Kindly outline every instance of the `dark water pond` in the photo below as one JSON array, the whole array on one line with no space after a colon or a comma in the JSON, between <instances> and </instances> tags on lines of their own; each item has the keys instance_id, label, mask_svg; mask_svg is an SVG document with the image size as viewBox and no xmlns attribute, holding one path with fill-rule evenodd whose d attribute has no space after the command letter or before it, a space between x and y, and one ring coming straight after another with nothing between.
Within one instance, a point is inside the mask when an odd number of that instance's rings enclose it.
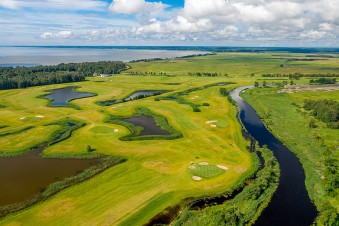
<instances>
[{"instance_id":1,"label":"dark water pond","mask_svg":"<svg viewBox=\"0 0 339 226\"><path fill-rule=\"evenodd\" d=\"M317 212L315 207L310 200L305 185L305 175L301 164L296 156L267 130L253 108L242 99L239 95L240 92L250 87L241 87L234 90L231 94L232 97L238 104L240 112L240 119L247 130L259 143L259 145L267 145L272 150L280 165L281 174L279 186L267 208L263 212L255 224L255 225L294 226L310 226L316 217Z\"/></svg>"},{"instance_id":2,"label":"dark water pond","mask_svg":"<svg viewBox=\"0 0 339 226\"><path fill-rule=\"evenodd\" d=\"M160 94L165 92L167 91L161 90L145 90L143 91L139 91L135 92L128 97L123 100L128 101L135 99L138 99L146 97L155 95Z\"/></svg>"},{"instance_id":3,"label":"dark water pond","mask_svg":"<svg viewBox=\"0 0 339 226\"><path fill-rule=\"evenodd\" d=\"M67 88L56 89L51 91L51 93L45 96L44 97L52 100L51 105L52 106L59 106L57 107L64 106L69 106L69 104L68 102L72 100L82 98L94 96L94 94L90 93L82 92L78 92L76 91L76 87L65 87Z\"/></svg>"},{"instance_id":4,"label":"dark water pond","mask_svg":"<svg viewBox=\"0 0 339 226\"><path fill-rule=\"evenodd\" d=\"M39 155L45 147L40 147L34 151L19 157L11 158L0 158L0 206L11 204L24 201L30 198L34 195L40 192L53 182L60 181L67 177L73 176L95 165L100 163L100 159L49 159L43 158Z\"/></svg>"},{"instance_id":5,"label":"dark water pond","mask_svg":"<svg viewBox=\"0 0 339 226\"><path fill-rule=\"evenodd\" d=\"M122 120L125 121L137 126L143 127L143 129L140 133L139 135L143 136L146 135L170 135L170 133L166 131L161 129L156 123L153 117L145 115L140 115L142 116L135 116L128 118Z\"/></svg>"}]
</instances>

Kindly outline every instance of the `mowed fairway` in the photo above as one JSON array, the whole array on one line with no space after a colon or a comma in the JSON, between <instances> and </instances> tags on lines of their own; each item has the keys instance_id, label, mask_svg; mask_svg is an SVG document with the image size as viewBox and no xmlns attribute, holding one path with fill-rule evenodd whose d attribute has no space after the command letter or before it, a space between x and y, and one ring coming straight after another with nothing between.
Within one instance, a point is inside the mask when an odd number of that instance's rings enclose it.
<instances>
[{"instance_id":1,"label":"mowed fairway","mask_svg":"<svg viewBox=\"0 0 339 226\"><path fill-rule=\"evenodd\" d=\"M148 90L152 89L180 91L213 83L230 81L230 78L220 77L216 78L180 77L157 77L118 76L110 78L90 78L87 82L74 83L70 86L80 86L79 91L97 93L98 96L71 101L82 110L60 107L47 107L47 100L37 98L47 90L69 86L69 85L54 85L24 89L0 91L0 104L7 107L0 109L0 126L9 126L1 129L0 133L30 126L36 127L21 133L0 137L1 152L13 152L20 151L46 140L58 126L43 126L48 123L67 118L83 121L87 125L73 132L70 138L51 146L44 151L44 155L61 153L65 154L86 153L88 144L98 153L109 155L126 157L128 161L113 167L86 181L62 191L49 199L25 210L2 219L0 224L7 225L141 225L167 207L176 204L185 198L222 193L251 172L255 163L253 157L246 148L249 144L241 135L241 127L236 118L236 108L228 102L227 98L220 95L218 86L193 92L183 98L195 104L209 103L209 106L200 106L201 112L193 112L191 107L168 100L154 101L154 97L107 106L99 106L94 102L110 99L120 99L137 90ZM118 139L130 132L125 127L104 122L108 115L128 116L133 114L136 108L140 107L149 109L156 114L166 117L170 125L182 133L184 138L173 140L122 141ZM215 169L195 173L203 177L200 181L194 180L192 171L189 166L207 161L212 166L220 165L228 168L227 170ZM32 118L37 120L24 120L23 117ZM246 78L238 81L249 83ZM234 83L225 87L235 87Z\"/></svg>"}]
</instances>

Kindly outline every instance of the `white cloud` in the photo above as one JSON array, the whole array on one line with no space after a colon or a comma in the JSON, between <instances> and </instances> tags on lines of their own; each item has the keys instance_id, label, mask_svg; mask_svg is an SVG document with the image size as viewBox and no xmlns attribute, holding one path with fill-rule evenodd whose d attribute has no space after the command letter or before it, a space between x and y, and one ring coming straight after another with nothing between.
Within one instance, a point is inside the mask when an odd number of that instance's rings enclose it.
<instances>
[{"instance_id":1,"label":"white cloud","mask_svg":"<svg viewBox=\"0 0 339 226\"><path fill-rule=\"evenodd\" d=\"M9 8L9 9L13 9L17 8L17 4L16 1L10 0L1 0L0 3L0 7Z\"/></svg>"},{"instance_id":2,"label":"white cloud","mask_svg":"<svg viewBox=\"0 0 339 226\"><path fill-rule=\"evenodd\" d=\"M138 27L133 29L137 34L146 33L161 33L182 32L198 32L207 31L213 28L213 25L209 19L200 19L193 21L191 21L186 18L182 16L178 16L177 18L167 21L163 22L159 21L154 18L150 20L148 25Z\"/></svg>"},{"instance_id":3,"label":"white cloud","mask_svg":"<svg viewBox=\"0 0 339 226\"><path fill-rule=\"evenodd\" d=\"M40 37L43 39L64 39L71 38L73 35L72 31L62 31L55 33L48 32L42 33Z\"/></svg>"},{"instance_id":4,"label":"white cloud","mask_svg":"<svg viewBox=\"0 0 339 226\"><path fill-rule=\"evenodd\" d=\"M0 5L1 7L13 9L23 9L27 8L32 9L36 9L59 10L66 10L68 11L85 10L100 11L105 10L108 5L108 4L102 1L96 0L1 0Z\"/></svg>"},{"instance_id":5,"label":"white cloud","mask_svg":"<svg viewBox=\"0 0 339 226\"><path fill-rule=\"evenodd\" d=\"M144 0L113 0L113 1L109 7L109 8L113 13L128 14L135 14L152 13L161 12L169 6L160 2L147 2Z\"/></svg>"}]
</instances>

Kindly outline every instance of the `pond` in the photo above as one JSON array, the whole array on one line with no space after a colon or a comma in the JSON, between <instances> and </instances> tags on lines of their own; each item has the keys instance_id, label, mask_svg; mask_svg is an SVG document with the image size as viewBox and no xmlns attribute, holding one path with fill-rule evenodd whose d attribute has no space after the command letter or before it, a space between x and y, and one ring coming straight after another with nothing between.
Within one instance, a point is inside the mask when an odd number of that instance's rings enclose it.
<instances>
[{"instance_id":1,"label":"pond","mask_svg":"<svg viewBox=\"0 0 339 226\"><path fill-rule=\"evenodd\" d=\"M278 188L267 208L263 212L254 225L268 225L283 226L287 225L292 226L310 226L318 214L308 195L305 185L305 175L301 164L296 156L285 146L268 131L252 107L243 100L239 95L239 93L248 88L252 88L252 86L236 88L231 94L232 98L237 102L240 112L240 119L247 131L258 141L259 145L267 145L270 150L272 150L280 165L281 175Z\"/></svg>"},{"instance_id":2,"label":"pond","mask_svg":"<svg viewBox=\"0 0 339 226\"><path fill-rule=\"evenodd\" d=\"M77 92L76 89L78 87L71 86L70 87L66 87L64 88L51 90L51 93L44 96L44 98L50 99L51 101L51 106L60 107L66 107L70 106L69 103L69 101L76 99L95 96L93 95L95 94L83 92Z\"/></svg>"},{"instance_id":3,"label":"pond","mask_svg":"<svg viewBox=\"0 0 339 226\"><path fill-rule=\"evenodd\" d=\"M128 118L122 119L123 121L128 122L136 126L142 127L143 129L140 133L139 135L141 136L150 135L170 135L170 133L166 131L161 129L161 127L157 125L153 117L145 115L140 115L142 116L135 116Z\"/></svg>"},{"instance_id":4,"label":"pond","mask_svg":"<svg viewBox=\"0 0 339 226\"><path fill-rule=\"evenodd\" d=\"M76 175L81 172L100 163L101 159L54 159L42 158L40 154L46 146L37 149L22 156L11 158L0 158L0 202L0 206L11 204L24 201L32 197L36 194L43 191L49 185L54 182L63 180L64 178Z\"/></svg>"},{"instance_id":5,"label":"pond","mask_svg":"<svg viewBox=\"0 0 339 226\"><path fill-rule=\"evenodd\" d=\"M136 99L139 99L151 96L159 95L168 91L163 90L144 90L142 91L137 91L133 93L128 97L123 100L128 101Z\"/></svg>"}]
</instances>

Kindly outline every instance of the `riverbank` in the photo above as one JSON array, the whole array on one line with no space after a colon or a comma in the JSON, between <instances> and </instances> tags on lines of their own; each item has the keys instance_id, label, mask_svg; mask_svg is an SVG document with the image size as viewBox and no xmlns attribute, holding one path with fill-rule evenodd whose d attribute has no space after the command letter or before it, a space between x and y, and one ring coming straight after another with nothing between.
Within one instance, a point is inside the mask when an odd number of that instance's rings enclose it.
<instances>
[{"instance_id":1,"label":"riverbank","mask_svg":"<svg viewBox=\"0 0 339 226\"><path fill-rule=\"evenodd\" d=\"M288 94L278 94L276 88L256 88L258 89L249 90L242 94L242 95L256 110L267 126L279 139L283 141L286 146L300 159L306 174L306 186L309 195L317 207L319 214L316 222L320 225L332 225L335 221L339 220L338 213L338 196L328 195L324 189L324 178L325 172L324 157L324 153L338 146L338 139L339 134L337 130L327 128L321 122L315 122L319 125L318 128L310 128L309 125L310 116L306 115L297 106L303 106L303 100L307 98L326 99L332 99L338 97L338 91L326 92L317 91L319 92L306 91Z\"/></svg>"}]
</instances>

